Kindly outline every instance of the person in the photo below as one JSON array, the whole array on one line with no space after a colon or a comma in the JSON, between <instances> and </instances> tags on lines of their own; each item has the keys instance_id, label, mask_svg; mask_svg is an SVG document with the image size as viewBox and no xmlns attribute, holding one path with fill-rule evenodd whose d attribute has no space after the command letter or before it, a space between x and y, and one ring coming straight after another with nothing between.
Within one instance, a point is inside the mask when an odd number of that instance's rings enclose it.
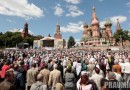
<instances>
[{"instance_id":1,"label":"person","mask_svg":"<svg viewBox=\"0 0 130 90\"><path fill-rule=\"evenodd\" d=\"M102 79L101 80L101 84L100 82L101 86L101 89L99 90L109 90L107 85L104 83L108 82L108 80L104 78Z\"/></svg>"},{"instance_id":2,"label":"person","mask_svg":"<svg viewBox=\"0 0 130 90\"><path fill-rule=\"evenodd\" d=\"M26 82L26 76L27 72L24 67L24 61L20 61L18 68L18 72L21 73L24 79L24 82Z\"/></svg>"},{"instance_id":3,"label":"person","mask_svg":"<svg viewBox=\"0 0 130 90\"><path fill-rule=\"evenodd\" d=\"M33 63L32 66L32 68L27 71L27 76L26 74L27 82L27 90L30 90L31 85L36 82L36 77L38 73L39 72L35 69L36 67L36 63Z\"/></svg>"},{"instance_id":4,"label":"person","mask_svg":"<svg viewBox=\"0 0 130 90\"><path fill-rule=\"evenodd\" d=\"M25 84L24 79L22 73L18 72L18 65L16 63L13 68L14 69L13 74L14 72L14 82L13 82L17 90L25 90Z\"/></svg>"},{"instance_id":5,"label":"person","mask_svg":"<svg viewBox=\"0 0 130 90\"><path fill-rule=\"evenodd\" d=\"M10 62L8 60L7 62L6 60L5 65L3 65L1 72L1 76L2 80L4 80L6 71L10 69L10 65L9 67Z\"/></svg>"},{"instance_id":6,"label":"person","mask_svg":"<svg viewBox=\"0 0 130 90\"><path fill-rule=\"evenodd\" d=\"M89 78L86 72L84 71L82 71L81 74L81 76L79 80L78 79L76 86L77 84L77 90L91 90L92 88L92 84L91 83L87 83L89 82Z\"/></svg>"},{"instance_id":7,"label":"person","mask_svg":"<svg viewBox=\"0 0 130 90\"><path fill-rule=\"evenodd\" d=\"M95 69L96 68L100 69L99 70L99 75L105 76L104 75L104 74L102 70L101 70L99 65L97 64L96 64L92 73L92 75L96 74Z\"/></svg>"},{"instance_id":8,"label":"person","mask_svg":"<svg viewBox=\"0 0 130 90\"><path fill-rule=\"evenodd\" d=\"M94 63L93 65L92 61L89 61L89 64L87 65L88 69L89 73L90 71L90 76L92 76L92 74L94 67Z\"/></svg>"},{"instance_id":9,"label":"person","mask_svg":"<svg viewBox=\"0 0 130 90\"><path fill-rule=\"evenodd\" d=\"M61 73L62 81L63 79L63 66L61 64L61 60L58 60L57 66L58 64L57 71L58 69Z\"/></svg>"},{"instance_id":10,"label":"person","mask_svg":"<svg viewBox=\"0 0 130 90\"><path fill-rule=\"evenodd\" d=\"M108 77L109 78L108 82L107 86L108 84L108 89L111 90L119 90L119 87L116 87L118 86L114 84L119 82L116 80L116 74L115 76L114 72L109 72ZM115 85L115 86L114 87L114 85Z\"/></svg>"},{"instance_id":11,"label":"person","mask_svg":"<svg viewBox=\"0 0 130 90\"><path fill-rule=\"evenodd\" d=\"M91 79L95 82L99 90L100 90L101 86L100 84L101 80L103 77L103 76L99 74L100 72L99 68L95 67L94 71L95 69L95 73L96 74L92 75Z\"/></svg>"},{"instance_id":12,"label":"person","mask_svg":"<svg viewBox=\"0 0 130 90\"><path fill-rule=\"evenodd\" d=\"M67 72L65 74L65 90L75 90L75 80L76 82L75 77L74 73L72 73L72 69L71 65L68 65L67 70Z\"/></svg>"},{"instance_id":13,"label":"person","mask_svg":"<svg viewBox=\"0 0 130 90\"><path fill-rule=\"evenodd\" d=\"M43 84L42 80L43 82L43 75L42 74L38 74L37 76L37 80L35 84L34 82L31 86L30 90L48 90L47 87L47 85Z\"/></svg>"},{"instance_id":14,"label":"person","mask_svg":"<svg viewBox=\"0 0 130 90\"><path fill-rule=\"evenodd\" d=\"M58 65L57 67L57 64L54 64L53 69L54 67L53 71L50 72L48 84L51 89L51 90L55 90L55 87L57 83L62 82L61 77L61 72L58 70L57 69Z\"/></svg>"},{"instance_id":15,"label":"person","mask_svg":"<svg viewBox=\"0 0 130 90\"><path fill-rule=\"evenodd\" d=\"M12 82L13 82L14 78L14 75L13 70L7 70L5 73L5 77L4 81L0 83L0 90L16 90L16 89Z\"/></svg>"},{"instance_id":16,"label":"person","mask_svg":"<svg viewBox=\"0 0 130 90\"><path fill-rule=\"evenodd\" d=\"M124 76L123 76L126 82L130 82L130 61L127 59L124 65Z\"/></svg>"},{"instance_id":17,"label":"person","mask_svg":"<svg viewBox=\"0 0 130 90\"><path fill-rule=\"evenodd\" d=\"M44 69L40 71L40 74L42 74L43 78L42 82L44 82L42 83L48 86L48 83L50 72L47 68L48 68L48 65L46 63L44 66Z\"/></svg>"},{"instance_id":18,"label":"person","mask_svg":"<svg viewBox=\"0 0 130 90\"><path fill-rule=\"evenodd\" d=\"M117 73L117 70L115 68L114 72L116 79L118 82L122 82L123 80L122 76L120 75L122 74Z\"/></svg>"},{"instance_id":19,"label":"person","mask_svg":"<svg viewBox=\"0 0 130 90\"><path fill-rule=\"evenodd\" d=\"M115 65L112 66L112 69L113 71L116 70L118 74L121 74L121 66L117 63L119 63L118 60L115 60L114 63Z\"/></svg>"},{"instance_id":20,"label":"person","mask_svg":"<svg viewBox=\"0 0 130 90\"><path fill-rule=\"evenodd\" d=\"M55 87L55 90L64 90L64 87L62 83L57 83Z\"/></svg>"}]
</instances>

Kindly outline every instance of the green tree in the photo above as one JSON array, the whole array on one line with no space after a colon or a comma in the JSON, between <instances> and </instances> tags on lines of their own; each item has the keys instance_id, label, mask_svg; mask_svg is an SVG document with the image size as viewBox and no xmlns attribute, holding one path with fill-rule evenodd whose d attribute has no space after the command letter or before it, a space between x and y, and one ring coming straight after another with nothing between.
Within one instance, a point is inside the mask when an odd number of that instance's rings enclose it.
<instances>
[{"instance_id":1,"label":"green tree","mask_svg":"<svg viewBox=\"0 0 130 90\"><path fill-rule=\"evenodd\" d=\"M41 35L38 35L34 37L35 40L39 40L43 38Z\"/></svg>"},{"instance_id":2,"label":"green tree","mask_svg":"<svg viewBox=\"0 0 130 90\"><path fill-rule=\"evenodd\" d=\"M114 34L114 37L117 43L121 42L121 40L124 41L129 40L130 42L130 36L129 38L128 31L126 30L119 30L118 32Z\"/></svg>"},{"instance_id":3,"label":"green tree","mask_svg":"<svg viewBox=\"0 0 130 90\"><path fill-rule=\"evenodd\" d=\"M29 46L33 46L34 37L32 36L27 36L26 38L25 36L24 42L29 44Z\"/></svg>"},{"instance_id":4,"label":"green tree","mask_svg":"<svg viewBox=\"0 0 130 90\"><path fill-rule=\"evenodd\" d=\"M74 43L76 43L74 38L72 37L74 36L70 36L68 42L67 46L69 47L67 48L70 48L76 44Z\"/></svg>"},{"instance_id":5,"label":"green tree","mask_svg":"<svg viewBox=\"0 0 130 90\"><path fill-rule=\"evenodd\" d=\"M11 38L13 48L15 45L16 47L16 44L20 43L22 40L21 33L14 33L14 34Z\"/></svg>"}]
</instances>

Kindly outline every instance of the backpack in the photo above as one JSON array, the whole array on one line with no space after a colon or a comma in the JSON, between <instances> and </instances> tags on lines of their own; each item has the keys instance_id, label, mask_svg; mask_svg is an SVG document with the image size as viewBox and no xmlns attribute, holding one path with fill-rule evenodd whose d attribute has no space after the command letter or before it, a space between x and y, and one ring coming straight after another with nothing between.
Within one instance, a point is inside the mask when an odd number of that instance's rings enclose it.
<instances>
[{"instance_id":1,"label":"backpack","mask_svg":"<svg viewBox=\"0 0 130 90\"><path fill-rule=\"evenodd\" d=\"M37 83L32 84L34 85L33 88L33 90L40 90L44 88L43 85L44 84L37 85Z\"/></svg>"},{"instance_id":2,"label":"backpack","mask_svg":"<svg viewBox=\"0 0 130 90\"><path fill-rule=\"evenodd\" d=\"M37 85L39 86L36 86L35 90L39 90L42 85Z\"/></svg>"}]
</instances>

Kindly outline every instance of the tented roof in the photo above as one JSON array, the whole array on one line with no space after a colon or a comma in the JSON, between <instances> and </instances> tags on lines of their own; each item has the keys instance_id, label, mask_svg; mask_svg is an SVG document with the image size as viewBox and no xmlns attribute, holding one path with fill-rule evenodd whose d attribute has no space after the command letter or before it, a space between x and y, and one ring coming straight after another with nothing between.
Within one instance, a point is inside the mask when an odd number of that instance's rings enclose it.
<instances>
[{"instance_id":1,"label":"tented roof","mask_svg":"<svg viewBox=\"0 0 130 90\"><path fill-rule=\"evenodd\" d=\"M54 40L56 38L50 37L45 37L41 39L39 40Z\"/></svg>"}]
</instances>

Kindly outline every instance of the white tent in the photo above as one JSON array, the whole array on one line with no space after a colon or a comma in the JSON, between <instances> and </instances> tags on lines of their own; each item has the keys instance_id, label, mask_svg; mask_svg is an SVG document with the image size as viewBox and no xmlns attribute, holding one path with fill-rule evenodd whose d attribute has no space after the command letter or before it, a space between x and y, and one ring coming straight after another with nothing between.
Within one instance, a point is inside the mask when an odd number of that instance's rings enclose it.
<instances>
[{"instance_id":1,"label":"white tent","mask_svg":"<svg viewBox=\"0 0 130 90\"><path fill-rule=\"evenodd\" d=\"M50 37L45 37L41 39L39 40L54 40L56 38Z\"/></svg>"}]
</instances>

